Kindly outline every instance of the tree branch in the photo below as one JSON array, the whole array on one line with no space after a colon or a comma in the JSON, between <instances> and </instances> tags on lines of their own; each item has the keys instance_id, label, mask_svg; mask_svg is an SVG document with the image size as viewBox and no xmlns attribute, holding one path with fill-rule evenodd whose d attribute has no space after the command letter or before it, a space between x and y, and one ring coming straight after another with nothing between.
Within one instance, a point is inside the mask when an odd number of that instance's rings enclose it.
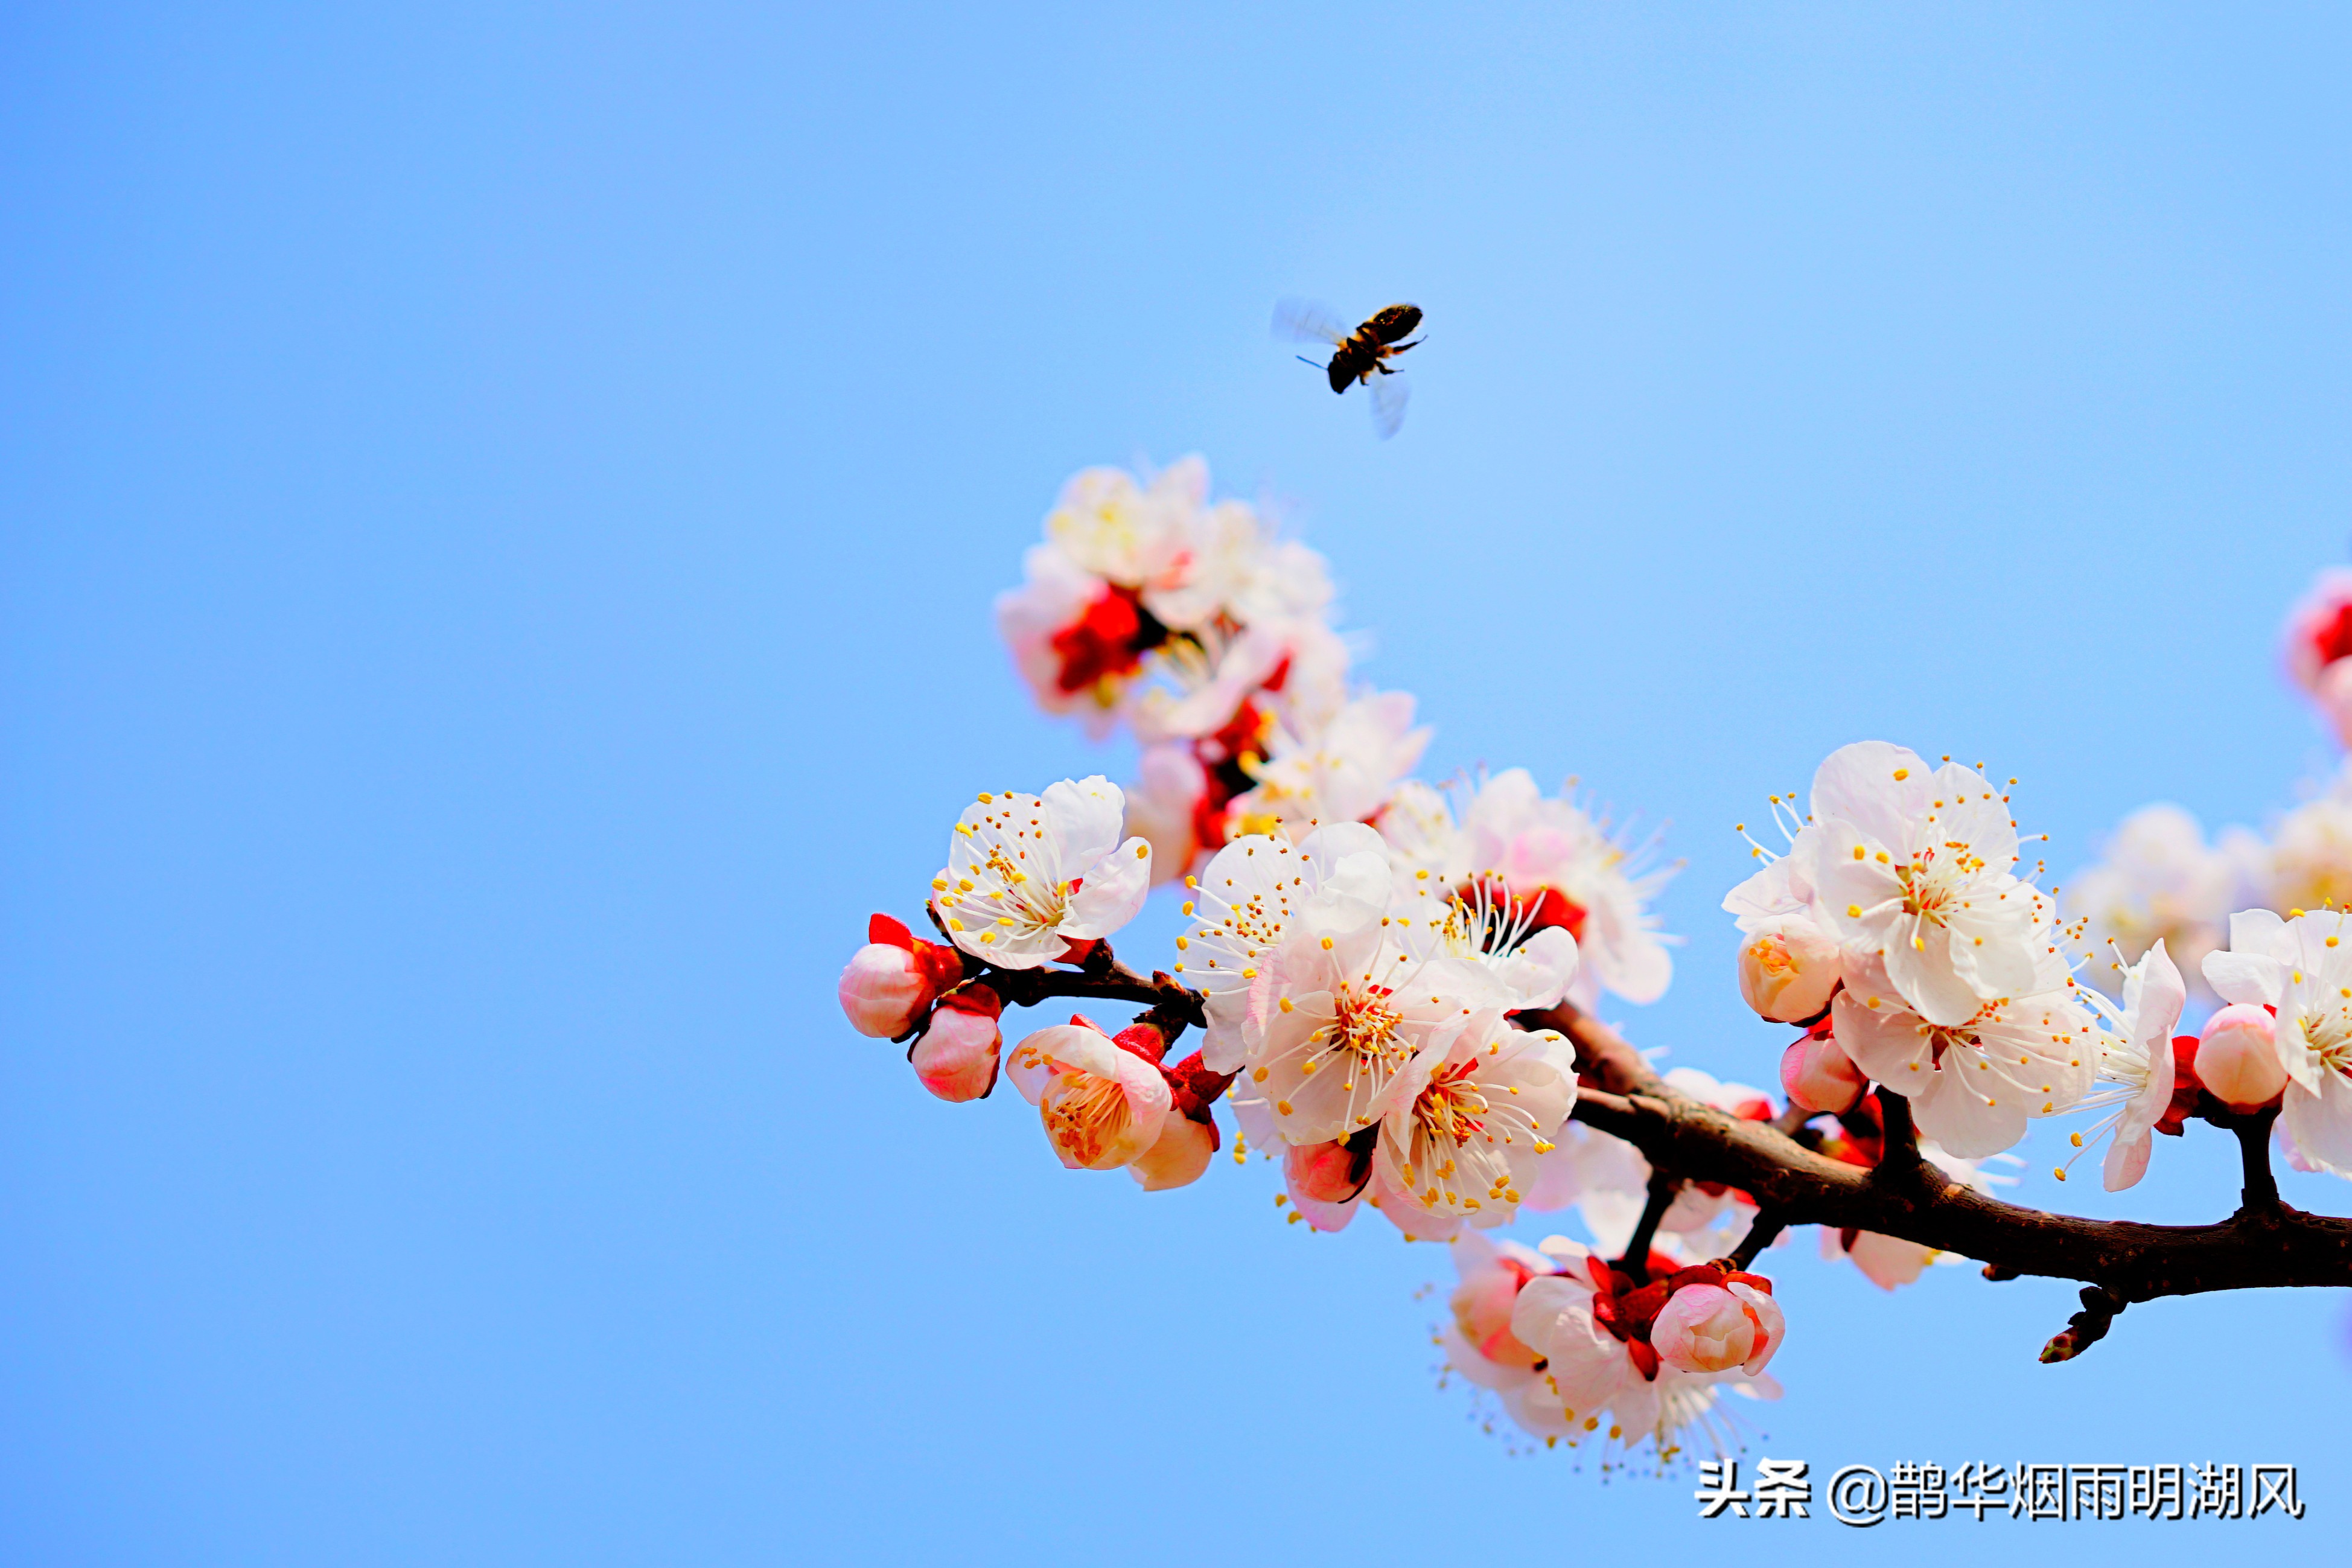
<instances>
[{"instance_id":1,"label":"tree branch","mask_svg":"<svg viewBox=\"0 0 2352 1568\"><path fill-rule=\"evenodd\" d=\"M1055 997L1100 999L1144 1004L1171 1022L1205 1027L1204 998L1163 972L1156 972L1148 979L1118 963L1108 942L1098 943L1076 968L1003 969L963 953L967 977L990 986L1007 1005L1035 1006Z\"/></svg>"},{"instance_id":2,"label":"tree branch","mask_svg":"<svg viewBox=\"0 0 2352 1568\"><path fill-rule=\"evenodd\" d=\"M1571 1006L1522 1016L1528 1026L1558 1028L1576 1045L1581 1081L1575 1119L1634 1143L1655 1168L1685 1180L1718 1183L1742 1189L1788 1224L1817 1224L1888 1235L1981 1261L1994 1279L2029 1275L2088 1281L2118 1304L2230 1289L2352 1285L2352 1221L2308 1215L2282 1205L2249 1206L2218 1225L2166 1226L2059 1215L2002 1203L1956 1182L1938 1182L1933 1167L1919 1163L1906 1180L1886 1169L1869 1171L1811 1152L1770 1124L1738 1120L1669 1089L1633 1047L1605 1025Z\"/></svg>"}]
</instances>

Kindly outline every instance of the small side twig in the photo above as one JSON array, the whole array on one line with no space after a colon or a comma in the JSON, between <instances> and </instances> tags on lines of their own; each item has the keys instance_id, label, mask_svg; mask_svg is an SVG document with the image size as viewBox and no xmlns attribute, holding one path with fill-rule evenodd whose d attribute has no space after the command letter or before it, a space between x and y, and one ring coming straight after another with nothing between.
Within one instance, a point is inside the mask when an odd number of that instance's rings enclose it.
<instances>
[{"instance_id":1,"label":"small side twig","mask_svg":"<svg viewBox=\"0 0 2352 1568\"><path fill-rule=\"evenodd\" d=\"M2270 1131L2280 1108L2274 1105L2249 1114L2231 1117L2227 1123L2239 1141L2242 1172L2242 1210L2276 1208L2282 1202L2270 1159Z\"/></svg>"},{"instance_id":2,"label":"small side twig","mask_svg":"<svg viewBox=\"0 0 2352 1568\"><path fill-rule=\"evenodd\" d=\"M2083 1310L2070 1317L2069 1327L2052 1338L2041 1352L2040 1361L2048 1364L2073 1359L2106 1334L2115 1317L2125 1310L2127 1303L2100 1286L2086 1286L2080 1293Z\"/></svg>"},{"instance_id":3,"label":"small side twig","mask_svg":"<svg viewBox=\"0 0 2352 1568\"><path fill-rule=\"evenodd\" d=\"M1654 1170L1649 1180L1645 1205L1622 1258L1615 1264L1640 1284L1647 1284L1649 1254L1662 1220L1683 1184L1680 1178Z\"/></svg>"},{"instance_id":4,"label":"small side twig","mask_svg":"<svg viewBox=\"0 0 2352 1568\"><path fill-rule=\"evenodd\" d=\"M1729 1256L1728 1262L1737 1269L1745 1270L1750 1268L1762 1251L1772 1245L1784 1229L1784 1222L1773 1209L1759 1207L1745 1237Z\"/></svg>"},{"instance_id":5,"label":"small side twig","mask_svg":"<svg viewBox=\"0 0 2352 1568\"><path fill-rule=\"evenodd\" d=\"M1907 1173L1921 1164L1916 1131L1907 1099L1881 1084L1875 1091L1883 1131L1880 1157L1874 1170L1897 1173Z\"/></svg>"}]
</instances>

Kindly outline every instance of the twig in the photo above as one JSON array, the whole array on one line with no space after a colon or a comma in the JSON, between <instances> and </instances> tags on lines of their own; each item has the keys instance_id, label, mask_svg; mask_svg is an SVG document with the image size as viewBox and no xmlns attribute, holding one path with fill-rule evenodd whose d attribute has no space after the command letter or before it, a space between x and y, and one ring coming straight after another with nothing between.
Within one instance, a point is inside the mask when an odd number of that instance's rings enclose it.
<instances>
[{"instance_id":1,"label":"twig","mask_svg":"<svg viewBox=\"0 0 2352 1568\"><path fill-rule=\"evenodd\" d=\"M1637 1285L1648 1283L1648 1258L1662 1220L1683 1185L1681 1179L1655 1170L1648 1181L1646 1204L1622 1258L1614 1266L1630 1275Z\"/></svg>"},{"instance_id":2,"label":"twig","mask_svg":"<svg viewBox=\"0 0 2352 1568\"><path fill-rule=\"evenodd\" d=\"M1728 1260L1735 1268L1745 1270L1750 1268L1761 1253L1776 1241L1784 1229L1784 1223L1775 1210L1759 1208L1746 1235L1729 1256Z\"/></svg>"},{"instance_id":3,"label":"twig","mask_svg":"<svg viewBox=\"0 0 2352 1568\"><path fill-rule=\"evenodd\" d=\"M2096 1285L2085 1287L2080 1293L2084 1310L2071 1316L2068 1328L2052 1338L2042 1351L2039 1360L2047 1364L2073 1359L2105 1335L2115 1317L2125 1310L2126 1303Z\"/></svg>"},{"instance_id":4,"label":"twig","mask_svg":"<svg viewBox=\"0 0 2352 1568\"><path fill-rule=\"evenodd\" d=\"M2269 1133L2279 1109L2276 1105L2248 1114L2231 1117L2226 1124L2239 1141L2242 1169L2242 1210L2275 1209L2281 1205L2280 1194L2270 1162Z\"/></svg>"}]
</instances>

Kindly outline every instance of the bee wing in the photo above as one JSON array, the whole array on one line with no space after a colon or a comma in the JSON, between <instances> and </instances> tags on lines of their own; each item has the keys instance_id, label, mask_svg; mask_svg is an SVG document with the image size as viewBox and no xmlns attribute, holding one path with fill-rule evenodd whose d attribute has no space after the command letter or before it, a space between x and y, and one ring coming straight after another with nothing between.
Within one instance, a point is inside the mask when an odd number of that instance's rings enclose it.
<instances>
[{"instance_id":1,"label":"bee wing","mask_svg":"<svg viewBox=\"0 0 2352 1568\"><path fill-rule=\"evenodd\" d=\"M1276 302L1271 329L1276 336L1296 342L1318 341L1336 345L1347 340L1352 330L1327 307L1313 301L1292 298L1286 298Z\"/></svg>"},{"instance_id":2,"label":"bee wing","mask_svg":"<svg viewBox=\"0 0 2352 1568\"><path fill-rule=\"evenodd\" d=\"M1372 418L1377 436L1384 440L1393 437L1401 426L1409 395L1409 385L1401 373L1372 376L1370 387Z\"/></svg>"}]
</instances>

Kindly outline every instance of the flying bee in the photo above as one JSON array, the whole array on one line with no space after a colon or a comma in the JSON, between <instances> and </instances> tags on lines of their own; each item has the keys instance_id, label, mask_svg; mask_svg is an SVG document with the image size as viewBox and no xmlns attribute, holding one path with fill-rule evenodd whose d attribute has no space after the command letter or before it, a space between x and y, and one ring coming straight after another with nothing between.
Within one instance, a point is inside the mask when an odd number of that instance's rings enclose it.
<instances>
[{"instance_id":1,"label":"flying bee","mask_svg":"<svg viewBox=\"0 0 2352 1568\"><path fill-rule=\"evenodd\" d=\"M1395 304L1381 310L1351 331L1328 310L1306 301L1286 299L1276 305L1274 324L1276 334L1296 341L1321 341L1336 347L1325 369L1333 393L1341 394L1357 382L1370 384L1375 430L1383 440L1393 435L1401 425L1409 388L1391 361L1423 340L1404 341L1421 323L1423 312L1412 304ZM1311 365L1318 362L1298 356Z\"/></svg>"}]
</instances>

